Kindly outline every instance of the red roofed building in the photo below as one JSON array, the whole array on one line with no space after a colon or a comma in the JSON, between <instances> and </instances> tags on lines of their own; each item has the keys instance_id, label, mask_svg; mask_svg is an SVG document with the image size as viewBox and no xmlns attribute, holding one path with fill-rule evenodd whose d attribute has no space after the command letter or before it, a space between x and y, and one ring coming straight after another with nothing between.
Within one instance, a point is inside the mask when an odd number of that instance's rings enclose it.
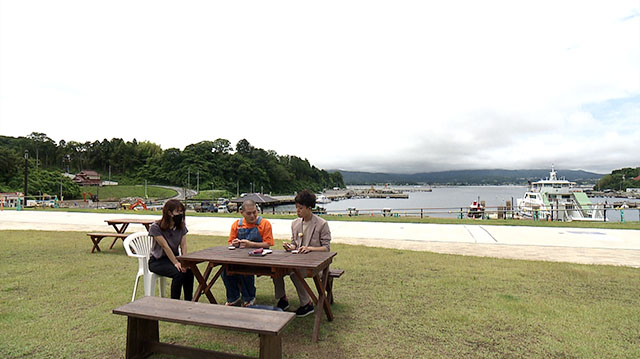
<instances>
[{"instance_id":1,"label":"red roofed building","mask_svg":"<svg viewBox=\"0 0 640 359\"><path fill-rule=\"evenodd\" d=\"M73 178L73 181L79 185L100 185L101 183L100 175L95 171L88 170L84 170L79 173Z\"/></svg>"},{"instance_id":2,"label":"red roofed building","mask_svg":"<svg viewBox=\"0 0 640 359\"><path fill-rule=\"evenodd\" d=\"M635 181L640 181L640 175L634 178L632 179Z\"/></svg>"}]
</instances>

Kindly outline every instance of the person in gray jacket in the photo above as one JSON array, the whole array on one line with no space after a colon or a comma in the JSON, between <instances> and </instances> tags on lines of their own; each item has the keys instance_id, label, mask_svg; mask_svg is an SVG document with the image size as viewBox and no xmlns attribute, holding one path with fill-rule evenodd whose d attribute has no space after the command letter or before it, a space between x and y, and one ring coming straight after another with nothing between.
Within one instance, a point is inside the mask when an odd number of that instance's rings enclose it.
<instances>
[{"instance_id":1,"label":"person in gray jacket","mask_svg":"<svg viewBox=\"0 0 640 359\"><path fill-rule=\"evenodd\" d=\"M285 242L283 246L286 251L296 251L300 255L316 251L330 251L331 234L328 223L326 220L312 213L312 209L316 206L316 197L310 190L303 190L296 195L295 200L296 209L298 217L291 225L292 234L290 243ZM297 317L303 317L314 312L314 308L313 303L303 284L294 273L289 275L295 287L300 301L300 306L296 311ZM278 301L277 306L283 310L288 309L289 305L285 290L284 277L273 279L275 292L275 296Z\"/></svg>"}]
</instances>

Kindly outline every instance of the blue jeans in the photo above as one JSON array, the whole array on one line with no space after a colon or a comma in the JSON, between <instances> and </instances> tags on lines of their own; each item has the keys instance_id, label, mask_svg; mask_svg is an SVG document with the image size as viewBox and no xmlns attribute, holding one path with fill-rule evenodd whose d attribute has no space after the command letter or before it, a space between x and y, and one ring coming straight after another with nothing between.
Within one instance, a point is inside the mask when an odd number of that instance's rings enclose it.
<instances>
[{"instance_id":1,"label":"blue jeans","mask_svg":"<svg viewBox=\"0 0 640 359\"><path fill-rule=\"evenodd\" d=\"M234 302L239 299L242 294L242 299L244 302L248 302L256 298L255 275L227 275L226 268L220 273L226 289L226 298L227 302Z\"/></svg>"}]
</instances>

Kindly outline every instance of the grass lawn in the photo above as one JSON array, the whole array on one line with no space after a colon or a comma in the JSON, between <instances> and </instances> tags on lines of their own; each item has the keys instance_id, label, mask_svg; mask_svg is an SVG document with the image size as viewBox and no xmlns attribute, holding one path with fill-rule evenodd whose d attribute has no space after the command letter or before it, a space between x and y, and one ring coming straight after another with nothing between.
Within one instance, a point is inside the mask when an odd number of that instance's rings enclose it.
<instances>
[{"instance_id":1,"label":"grass lawn","mask_svg":"<svg viewBox=\"0 0 640 359\"><path fill-rule=\"evenodd\" d=\"M233 196L229 191L225 190L201 190L197 195L191 198L191 199L196 200L205 200L212 201L215 197L216 201L219 198L229 198Z\"/></svg>"},{"instance_id":2,"label":"grass lawn","mask_svg":"<svg viewBox=\"0 0 640 359\"><path fill-rule=\"evenodd\" d=\"M333 267L347 270L343 277L335 281L334 321L328 323L323 315L319 344L311 343L313 316L297 319L285 329L283 344L284 358L615 358L640 358L640 269L621 267L480 258L334 244L331 249L338 252ZM123 358L125 352L126 318L111 314L111 310L129 301L138 261L126 256L120 242L111 250L90 254L91 241L81 232L0 231L0 358ZM257 356L259 348L258 335L166 323L160 323L161 341ZM190 251L226 243L224 237L189 236ZM260 277L257 281L259 304L273 303L273 286L270 278ZM287 278L287 292L294 308L298 305L294 288ZM214 296L224 299L224 289L220 280L213 288ZM140 282L137 295L142 295L143 289Z\"/></svg>"},{"instance_id":3,"label":"grass lawn","mask_svg":"<svg viewBox=\"0 0 640 359\"><path fill-rule=\"evenodd\" d=\"M84 190L86 192L90 192L94 194L98 194L100 200L117 199L129 197L139 197L144 198L145 192L145 185L118 185L116 186L101 186L96 192L96 187L90 187ZM178 194L175 190L149 185L147 188L147 194L149 198L161 198L159 199L169 198Z\"/></svg>"}]
</instances>

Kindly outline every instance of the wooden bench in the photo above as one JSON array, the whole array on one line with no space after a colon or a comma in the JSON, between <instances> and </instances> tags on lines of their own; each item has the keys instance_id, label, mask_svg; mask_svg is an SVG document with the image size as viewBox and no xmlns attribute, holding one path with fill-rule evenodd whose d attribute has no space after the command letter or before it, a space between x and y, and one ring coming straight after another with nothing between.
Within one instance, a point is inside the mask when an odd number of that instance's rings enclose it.
<instances>
[{"instance_id":1,"label":"wooden bench","mask_svg":"<svg viewBox=\"0 0 640 359\"><path fill-rule=\"evenodd\" d=\"M327 294L330 304L334 304L333 291L333 279L335 278L339 278L343 275L345 271L340 269L330 269L329 272L328 281L326 286Z\"/></svg>"},{"instance_id":2,"label":"wooden bench","mask_svg":"<svg viewBox=\"0 0 640 359\"><path fill-rule=\"evenodd\" d=\"M114 237L114 240L109 249L111 249L117 240L119 238L123 240L130 234L124 233L112 233L114 232L107 233L97 232L87 233L87 234L91 239L93 243L93 247L91 251L92 254L96 250L100 253L99 243L103 238L110 237Z\"/></svg>"},{"instance_id":3,"label":"wooden bench","mask_svg":"<svg viewBox=\"0 0 640 359\"><path fill-rule=\"evenodd\" d=\"M159 297L147 296L113 310L113 314L128 315L126 353L126 358L142 358L154 353L161 353L194 358L214 357L219 358L250 358L246 356L219 352L159 342L159 334L158 321L163 321L248 332L259 334L260 340L260 359L267 359L282 358L282 331L295 317L294 313L237 307L231 307L206 303L183 301Z\"/></svg>"}]
</instances>

